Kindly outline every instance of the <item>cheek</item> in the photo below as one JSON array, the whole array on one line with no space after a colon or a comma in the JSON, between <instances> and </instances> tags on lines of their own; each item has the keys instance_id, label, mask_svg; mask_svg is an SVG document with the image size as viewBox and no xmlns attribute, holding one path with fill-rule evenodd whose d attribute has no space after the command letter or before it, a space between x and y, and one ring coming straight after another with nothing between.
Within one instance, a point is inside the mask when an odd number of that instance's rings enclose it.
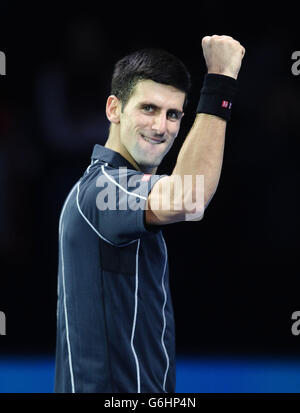
<instances>
[{"instance_id":1,"label":"cheek","mask_svg":"<svg viewBox=\"0 0 300 413\"><path fill-rule=\"evenodd\" d=\"M134 117L133 120L134 126L137 131L140 131L146 128L150 128L151 126L151 121L149 117L141 115Z\"/></svg>"},{"instance_id":2,"label":"cheek","mask_svg":"<svg viewBox=\"0 0 300 413\"><path fill-rule=\"evenodd\" d=\"M121 140L129 141L133 134L135 128L135 124L132 118L125 116L120 123L120 136Z\"/></svg>"},{"instance_id":3,"label":"cheek","mask_svg":"<svg viewBox=\"0 0 300 413\"><path fill-rule=\"evenodd\" d=\"M171 125L170 129L170 133L173 139L175 139L178 135L180 127L180 124L179 124L175 123L177 124Z\"/></svg>"},{"instance_id":4,"label":"cheek","mask_svg":"<svg viewBox=\"0 0 300 413\"><path fill-rule=\"evenodd\" d=\"M133 132L137 133L141 130L148 126L147 119L146 120L143 116L133 115L127 119L126 126L126 130L132 134Z\"/></svg>"}]
</instances>

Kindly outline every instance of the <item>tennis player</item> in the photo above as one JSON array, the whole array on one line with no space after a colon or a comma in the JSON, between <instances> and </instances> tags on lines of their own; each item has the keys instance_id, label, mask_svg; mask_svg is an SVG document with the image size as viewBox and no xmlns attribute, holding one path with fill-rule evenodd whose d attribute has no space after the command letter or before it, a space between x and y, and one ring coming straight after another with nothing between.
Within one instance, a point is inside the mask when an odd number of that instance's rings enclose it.
<instances>
[{"instance_id":1,"label":"tennis player","mask_svg":"<svg viewBox=\"0 0 300 413\"><path fill-rule=\"evenodd\" d=\"M175 392L175 328L172 301L170 292L167 249L162 233L164 225L187 220L200 220L218 185L222 164L226 127L231 115L238 76L245 50L233 37L213 35L202 38L202 48L207 68L194 123L179 152L175 167L170 175L156 174L157 168L174 143L179 131L190 87L190 76L184 64L176 57L163 50L151 49L140 50L125 57L116 63L112 78L111 95L107 98L106 115L110 122L109 135L105 146L95 144L87 170L71 190L62 208L59 225L59 253L55 392L158 393ZM186 176L191 177L188 185L183 185Z\"/></svg>"}]
</instances>

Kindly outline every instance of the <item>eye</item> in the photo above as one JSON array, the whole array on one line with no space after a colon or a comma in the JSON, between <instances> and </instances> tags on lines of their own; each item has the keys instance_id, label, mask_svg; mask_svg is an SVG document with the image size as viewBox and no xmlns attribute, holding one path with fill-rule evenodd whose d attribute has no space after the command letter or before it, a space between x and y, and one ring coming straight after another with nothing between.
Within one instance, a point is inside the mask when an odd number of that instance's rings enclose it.
<instances>
[{"instance_id":1,"label":"eye","mask_svg":"<svg viewBox=\"0 0 300 413\"><path fill-rule=\"evenodd\" d=\"M169 110L167 114L168 118L169 119L175 121L180 119L180 116L178 112L173 110L170 110L170 112Z\"/></svg>"},{"instance_id":2,"label":"eye","mask_svg":"<svg viewBox=\"0 0 300 413\"><path fill-rule=\"evenodd\" d=\"M155 109L153 105L147 104L146 104L142 106L142 110L147 113L153 113Z\"/></svg>"}]
</instances>

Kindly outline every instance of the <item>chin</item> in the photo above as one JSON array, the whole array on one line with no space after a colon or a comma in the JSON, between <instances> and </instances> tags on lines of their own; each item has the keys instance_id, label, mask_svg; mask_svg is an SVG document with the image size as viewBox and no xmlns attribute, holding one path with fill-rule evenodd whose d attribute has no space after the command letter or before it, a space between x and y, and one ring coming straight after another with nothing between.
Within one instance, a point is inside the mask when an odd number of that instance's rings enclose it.
<instances>
[{"instance_id":1,"label":"chin","mask_svg":"<svg viewBox=\"0 0 300 413\"><path fill-rule=\"evenodd\" d=\"M135 155L133 152L133 157L135 161L139 166L141 170L145 171L146 170L150 170L157 168L160 164L163 158L163 156L155 156L149 157L149 154L148 154L143 151L142 153L138 151Z\"/></svg>"}]
</instances>

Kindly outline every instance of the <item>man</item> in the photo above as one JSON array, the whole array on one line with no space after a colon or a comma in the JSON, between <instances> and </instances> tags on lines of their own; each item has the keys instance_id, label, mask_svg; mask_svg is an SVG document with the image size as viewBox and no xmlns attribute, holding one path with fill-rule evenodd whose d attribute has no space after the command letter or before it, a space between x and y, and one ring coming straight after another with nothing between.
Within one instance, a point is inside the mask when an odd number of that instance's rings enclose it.
<instances>
[{"instance_id":1,"label":"man","mask_svg":"<svg viewBox=\"0 0 300 413\"><path fill-rule=\"evenodd\" d=\"M173 312L169 284L167 251L161 230L165 224L186 220L200 220L217 187L221 170L226 124L229 118L238 75L245 50L237 41L228 36L207 36L202 39L202 47L208 70L204 83L194 124L179 152L175 168L171 175L156 175L157 168L172 145L178 134L190 83L189 75L184 65L177 58L161 50L142 50L125 57L116 64L113 76L111 96L107 99L106 114L111 124L106 146L94 146L91 163L82 177L69 193L62 210L59 226L59 260L56 371L55 392L175 392L175 336ZM198 196L200 183L199 176L205 176L204 196ZM188 185L182 185L186 176L192 177Z\"/></svg>"}]
</instances>

